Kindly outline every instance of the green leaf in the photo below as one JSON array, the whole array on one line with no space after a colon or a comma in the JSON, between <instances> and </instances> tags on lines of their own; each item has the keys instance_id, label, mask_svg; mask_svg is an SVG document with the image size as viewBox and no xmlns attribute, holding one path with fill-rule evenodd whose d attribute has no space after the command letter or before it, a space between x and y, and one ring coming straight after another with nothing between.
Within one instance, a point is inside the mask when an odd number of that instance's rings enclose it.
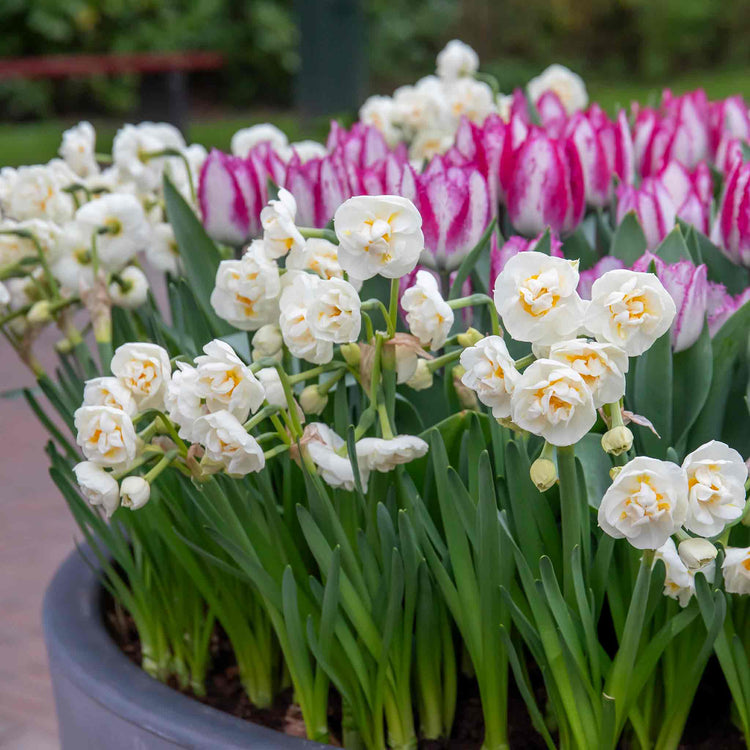
<instances>
[{"instance_id":1,"label":"green leaf","mask_svg":"<svg viewBox=\"0 0 750 750\"><path fill-rule=\"evenodd\" d=\"M646 238L635 213L630 211L616 229L613 239L610 254L620 259L628 266L632 266L645 252L647 248Z\"/></svg>"},{"instance_id":2,"label":"green leaf","mask_svg":"<svg viewBox=\"0 0 750 750\"><path fill-rule=\"evenodd\" d=\"M700 259L707 267L709 280L719 283L724 284L730 294L740 294L750 283L750 271L735 264L705 235L693 226L693 233L700 255Z\"/></svg>"},{"instance_id":3,"label":"green leaf","mask_svg":"<svg viewBox=\"0 0 750 750\"><path fill-rule=\"evenodd\" d=\"M484 252L489 251L491 235L495 227L496 219L493 218L476 245L466 256L459 267L454 280L452 284L448 298L455 299L462 296L462 288L464 283L477 263L479 256Z\"/></svg>"},{"instance_id":4,"label":"green leaf","mask_svg":"<svg viewBox=\"0 0 750 750\"><path fill-rule=\"evenodd\" d=\"M601 445L601 435L590 432L575 445L575 454L585 468L585 483L589 507L598 508L602 498L611 483L609 472L611 468L611 462Z\"/></svg>"},{"instance_id":5,"label":"green leaf","mask_svg":"<svg viewBox=\"0 0 750 750\"><path fill-rule=\"evenodd\" d=\"M682 441L687 439L687 434L697 418L709 394L713 372L712 345L707 323L704 323L702 331L696 342L689 348L673 355L673 444L679 446Z\"/></svg>"},{"instance_id":6,"label":"green leaf","mask_svg":"<svg viewBox=\"0 0 750 750\"><path fill-rule=\"evenodd\" d=\"M651 421L660 437L658 437L646 427L636 427L644 453L649 456L663 459L667 449L672 443L672 356L669 330L633 363L635 367L633 401L633 411Z\"/></svg>"},{"instance_id":7,"label":"green leaf","mask_svg":"<svg viewBox=\"0 0 750 750\"><path fill-rule=\"evenodd\" d=\"M670 232L656 249L655 254L659 256L663 261L669 264L674 264L685 259L695 263L696 259L691 254L686 243L682 232L679 226L675 226L675 228Z\"/></svg>"},{"instance_id":8,"label":"green leaf","mask_svg":"<svg viewBox=\"0 0 750 750\"><path fill-rule=\"evenodd\" d=\"M583 270L588 269L594 266L598 259L595 249L591 247L582 228L580 226L576 231L565 239L562 246L562 251L565 258L572 260L579 259L579 270Z\"/></svg>"},{"instance_id":9,"label":"green leaf","mask_svg":"<svg viewBox=\"0 0 750 750\"><path fill-rule=\"evenodd\" d=\"M173 229L188 281L199 305L217 335L222 335L234 332L233 328L227 323L216 316L210 303L210 297L215 285L216 274L221 258L220 252L215 244L208 236L198 218L166 174L163 186L167 217Z\"/></svg>"}]
</instances>

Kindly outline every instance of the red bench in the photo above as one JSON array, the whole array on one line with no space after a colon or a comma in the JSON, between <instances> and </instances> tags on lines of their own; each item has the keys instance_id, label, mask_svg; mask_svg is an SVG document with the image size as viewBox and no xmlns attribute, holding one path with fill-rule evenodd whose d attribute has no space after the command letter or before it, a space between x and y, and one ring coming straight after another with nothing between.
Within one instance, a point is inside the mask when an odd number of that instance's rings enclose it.
<instances>
[{"instance_id":1,"label":"red bench","mask_svg":"<svg viewBox=\"0 0 750 750\"><path fill-rule=\"evenodd\" d=\"M183 129L187 119L188 106L186 73L193 71L213 71L223 67L225 60L221 53L209 51L192 51L188 52L164 52L56 55L16 58L0 58L0 80L16 78L34 79L41 78L58 78L135 73L142 74L141 105L143 119L167 120ZM162 78L161 87L153 88L150 76L158 75Z\"/></svg>"}]
</instances>

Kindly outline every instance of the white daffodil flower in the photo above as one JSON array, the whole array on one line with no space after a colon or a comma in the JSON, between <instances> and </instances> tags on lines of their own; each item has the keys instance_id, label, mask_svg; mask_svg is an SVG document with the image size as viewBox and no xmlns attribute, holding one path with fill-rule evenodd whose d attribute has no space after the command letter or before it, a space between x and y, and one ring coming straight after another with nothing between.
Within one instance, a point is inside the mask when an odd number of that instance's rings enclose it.
<instances>
[{"instance_id":1,"label":"white daffodil flower","mask_svg":"<svg viewBox=\"0 0 750 750\"><path fill-rule=\"evenodd\" d=\"M750 547L741 548L727 547L725 550L725 556L722 568L725 590L730 593L741 594L750 594Z\"/></svg>"},{"instance_id":2,"label":"white daffodil flower","mask_svg":"<svg viewBox=\"0 0 750 750\"><path fill-rule=\"evenodd\" d=\"M552 91L557 95L569 115L586 108L588 101L588 96L585 84L581 77L564 66L559 64L552 64L538 76L532 79L527 85L527 91L531 100L536 103L546 91Z\"/></svg>"},{"instance_id":3,"label":"white daffodil flower","mask_svg":"<svg viewBox=\"0 0 750 750\"><path fill-rule=\"evenodd\" d=\"M292 250L300 251L304 247L305 241L295 223L297 208L296 202L293 196L288 190L280 188L277 200L271 200L261 211L260 218L263 229L263 239L266 252L269 257L276 259L283 257Z\"/></svg>"},{"instance_id":4,"label":"white daffodil flower","mask_svg":"<svg viewBox=\"0 0 750 750\"><path fill-rule=\"evenodd\" d=\"M120 498L122 506L134 511L139 509L149 502L151 489L150 485L143 477L137 476L128 476L122 480L120 487Z\"/></svg>"},{"instance_id":5,"label":"white daffodil flower","mask_svg":"<svg viewBox=\"0 0 750 750\"><path fill-rule=\"evenodd\" d=\"M311 308L320 290L320 286L324 281L306 272L290 271L284 275L284 287L279 302L279 324L285 344L291 353L295 356L316 364L323 364L331 361L333 354L333 343L317 336L311 322Z\"/></svg>"},{"instance_id":6,"label":"white daffodil flower","mask_svg":"<svg viewBox=\"0 0 750 750\"><path fill-rule=\"evenodd\" d=\"M427 271L421 270L417 272L415 284L404 291L401 300L401 305L406 313L406 319L412 334L416 336L423 346L428 346L433 351L441 348L444 344L454 323L454 312L441 296L437 281L433 275Z\"/></svg>"},{"instance_id":7,"label":"white daffodil flower","mask_svg":"<svg viewBox=\"0 0 750 750\"><path fill-rule=\"evenodd\" d=\"M211 461L221 464L230 476L241 476L262 470L265 465L265 459L262 448L254 438L246 432L241 423L233 415L226 411L218 411L198 418L193 426L194 439L204 446L207 458Z\"/></svg>"},{"instance_id":8,"label":"white daffodil flower","mask_svg":"<svg viewBox=\"0 0 750 750\"><path fill-rule=\"evenodd\" d=\"M108 294L113 305L129 309L136 309L147 302L149 287L148 279L142 270L135 266L128 266L117 274L119 280L113 280L108 286Z\"/></svg>"},{"instance_id":9,"label":"white daffodil flower","mask_svg":"<svg viewBox=\"0 0 750 750\"><path fill-rule=\"evenodd\" d=\"M437 56L436 65L436 73L441 79L452 81L462 77L469 77L474 75L479 67L479 58L476 52L470 46L459 40L450 40Z\"/></svg>"},{"instance_id":10,"label":"white daffodil flower","mask_svg":"<svg viewBox=\"0 0 750 750\"><path fill-rule=\"evenodd\" d=\"M131 419L122 409L108 406L82 406L74 413L74 422L77 433L76 441L89 461L104 466L120 466L134 459L136 455L136 433Z\"/></svg>"},{"instance_id":11,"label":"white daffodil flower","mask_svg":"<svg viewBox=\"0 0 750 750\"><path fill-rule=\"evenodd\" d=\"M677 600L681 607L686 607L695 592L695 574L699 572L704 574L709 583L713 583L715 576L715 563L713 559L699 566L688 567L683 560L671 536L656 552L654 556L654 563L660 559L664 562L666 570L663 594Z\"/></svg>"},{"instance_id":12,"label":"white daffodil flower","mask_svg":"<svg viewBox=\"0 0 750 750\"><path fill-rule=\"evenodd\" d=\"M131 391L115 377L110 376L91 379L85 382L83 397L83 406L107 406L120 409L132 418L137 413L137 406Z\"/></svg>"},{"instance_id":13,"label":"white daffodil flower","mask_svg":"<svg viewBox=\"0 0 750 750\"><path fill-rule=\"evenodd\" d=\"M111 364L111 371L132 393L140 410L151 408L159 409L163 407L168 383L170 379L171 367L168 352L160 346L150 343L127 343L122 345L115 351Z\"/></svg>"},{"instance_id":14,"label":"white daffodil flower","mask_svg":"<svg viewBox=\"0 0 750 750\"><path fill-rule=\"evenodd\" d=\"M307 315L314 336L318 339L339 344L357 342L361 327L361 302L356 290L350 283L342 279L333 278L328 280L319 280L315 286L315 292L310 302Z\"/></svg>"},{"instance_id":15,"label":"white daffodil flower","mask_svg":"<svg viewBox=\"0 0 750 750\"><path fill-rule=\"evenodd\" d=\"M599 525L605 533L615 538L626 538L630 544L639 549L658 549L684 524L687 514L688 481L685 471L675 464L648 457L637 457L622 468L603 497L598 514Z\"/></svg>"},{"instance_id":16,"label":"white daffodil flower","mask_svg":"<svg viewBox=\"0 0 750 750\"><path fill-rule=\"evenodd\" d=\"M73 469L78 484L82 494L92 506L101 506L109 518L116 511L120 504L119 487L117 481L103 468L99 465L90 461L85 461L76 465Z\"/></svg>"},{"instance_id":17,"label":"white daffodil flower","mask_svg":"<svg viewBox=\"0 0 750 750\"><path fill-rule=\"evenodd\" d=\"M466 348L460 356L460 364L466 371L460 381L476 393L480 401L485 405L492 408L494 418L508 418L511 412L511 395L516 384L521 376L515 368L515 364L501 336L489 336L480 340L473 346Z\"/></svg>"},{"instance_id":18,"label":"white daffodil flower","mask_svg":"<svg viewBox=\"0 0 750 750\"><path fill-rule=\"evenodd\" d=\"M62 135L62 141L59 151L59 155L76 175L83 178L96 174L100 171L95 155L95 149L96 135L94 127L88 121L83 121L64 131Z\"/></svg>"},{"instance_id":19,"label":"white daffodil flower","mask_svg":"<svg viewBox=\"0 0 750 750\"><path fill-rule=\"evenodd\" d=\"M429 447L425 441L415 436L409 435L401 435L388 439L370 437L361 439L356 445L357 456L360 467L365 466L369 471L387 472L393 470L396 466L410 462L425 455Z\"/></svg>"}]
</instances>

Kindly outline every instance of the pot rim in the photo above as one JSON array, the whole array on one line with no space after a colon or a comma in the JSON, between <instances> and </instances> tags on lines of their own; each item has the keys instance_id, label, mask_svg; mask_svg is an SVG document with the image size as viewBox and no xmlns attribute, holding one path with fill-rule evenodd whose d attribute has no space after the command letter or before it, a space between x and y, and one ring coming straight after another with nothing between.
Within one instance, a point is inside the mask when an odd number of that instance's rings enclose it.
<instances>
[{"instance_id":1,"label":"pot rim","mask_svg":"<svg viewBox=\"0 0 750 750\"><path fill-rule=\"evenodd\" d=\"M98 576L99 565L92 565L89 559L93 554L86 544L69 555L57 570L45 593L42 618L49 660L60 672L93 701L123 719L161 738L189 748L213 750L218 747L228 750L252 747L259 750L315 750L331 746L291 736L231 715L186 696L156 680L132 663L107 632L101 616L101 600L103 589Z\"/></svg>"}]
</instances>

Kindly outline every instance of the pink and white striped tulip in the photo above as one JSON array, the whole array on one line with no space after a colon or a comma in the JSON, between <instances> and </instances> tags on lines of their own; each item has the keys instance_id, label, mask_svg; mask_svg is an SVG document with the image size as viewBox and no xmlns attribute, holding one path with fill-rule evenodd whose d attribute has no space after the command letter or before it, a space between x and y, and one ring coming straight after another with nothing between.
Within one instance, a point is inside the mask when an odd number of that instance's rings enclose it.
<instances>
[{"instance_id":1,"label":"pink and white striped tulip","mask_svg":"<svg viewBox=\"0 0 750 750\"><path fill-rule=\"evenodd\" d=\"M705 162L701 162L692 173L677 161L670 161L658 175L658 179L664 186L672 199L676 209L677 216L689 223L694 225L706 235L709 230L710 211L713 192L713 182L710 171Z\"/></svg>"},{"instance_id":2,"label":"pink and white striped tulip","mask_svg":"<svg viewBox=\"0 0 750 750\"><path fill-rule=\"evenodd\" d=\"M750 268L750 163L737 162L727 180L718 213L716 217L711 236L713 242L721 247L726 255L735 263Z\"/></svg>"},{"instance_id":3,"label":"pink and white striped tulip","mask_svg":"<svg viewBox=\"0 0 750 750\"><path fill-rule=\"evenodd\" d=\"M709 285L706 266L702 264L697 266L687 259L679 261L675 264L667 264L660 257L646 252L633 266L634 271L649 272L653 263L657 276L675 303L676 313L670 331L671 344L674 352L680 352L692 346L699 337L702 331L707 312Z\"/></svg>"},{"instance_id":4,"label":"pink and white striped tulip","mask_svg":"<svg viewBox=\"0 0 750 750\"><path fill-rule=\"evenodd\" d=\"M507 204L509 217L514 228L523 235L535 235L549 227L553 230L562 233L572 232L581 221L585 206L584 177L580 159L573 143L567 139L552 139L539 132L532 132L514 154L507 191Z\"/></svg>"},{"instance_id":5,"label":"pink and white striped tulip","mask_svg":"<svg viewBox=\"0 0 750 750\"><path fill-rule=\"evenodd\" d=\"M670 194L659 180L647 177L639 188L623 184L618 190L618 203L616 217L618 225L628 212L635 212L643 230L646 238L648 250L654 250L672 229L676 219L676 210Z\"/></svg>"},{"instance_id":6,"label":"pink and white striped tulip","mask_svg":"<svg viewBox=\"0 0 750 750\"><path fill-rule=\"evenodd\" d=\"M585 300L590 300L592 287L595 281L609 271L619 269L625 268L625 263L615 256L607 255L600 259L592 268L579 272L579 281L577 289L579 296Z\"/></svg>"},{"instance_id":7,"label":"pink and white striped tulip","mask_svg":"<svg viewBox=\"0 0 750 750\"><path fill-rule=\"evenodd\" d=\"M747 104L741 95L736 95L710 104L709 115L712 153L715 154L723 138L727 137L745 141L750 140L750 114Z\"/></svg>"},{"instance_id":8,"label":"pink and white striped tulip","mask_svg":"<svg viewBox=\"0 0 750 750\"><path fill-rule=\"evenodd\" d=\"M536 106L540 121L547 134L553 137L561 137L564 131L568 121L568 114L564 105L555 91L551 90L546 90L536 102Z\"/></svg>"}]
</instances>

